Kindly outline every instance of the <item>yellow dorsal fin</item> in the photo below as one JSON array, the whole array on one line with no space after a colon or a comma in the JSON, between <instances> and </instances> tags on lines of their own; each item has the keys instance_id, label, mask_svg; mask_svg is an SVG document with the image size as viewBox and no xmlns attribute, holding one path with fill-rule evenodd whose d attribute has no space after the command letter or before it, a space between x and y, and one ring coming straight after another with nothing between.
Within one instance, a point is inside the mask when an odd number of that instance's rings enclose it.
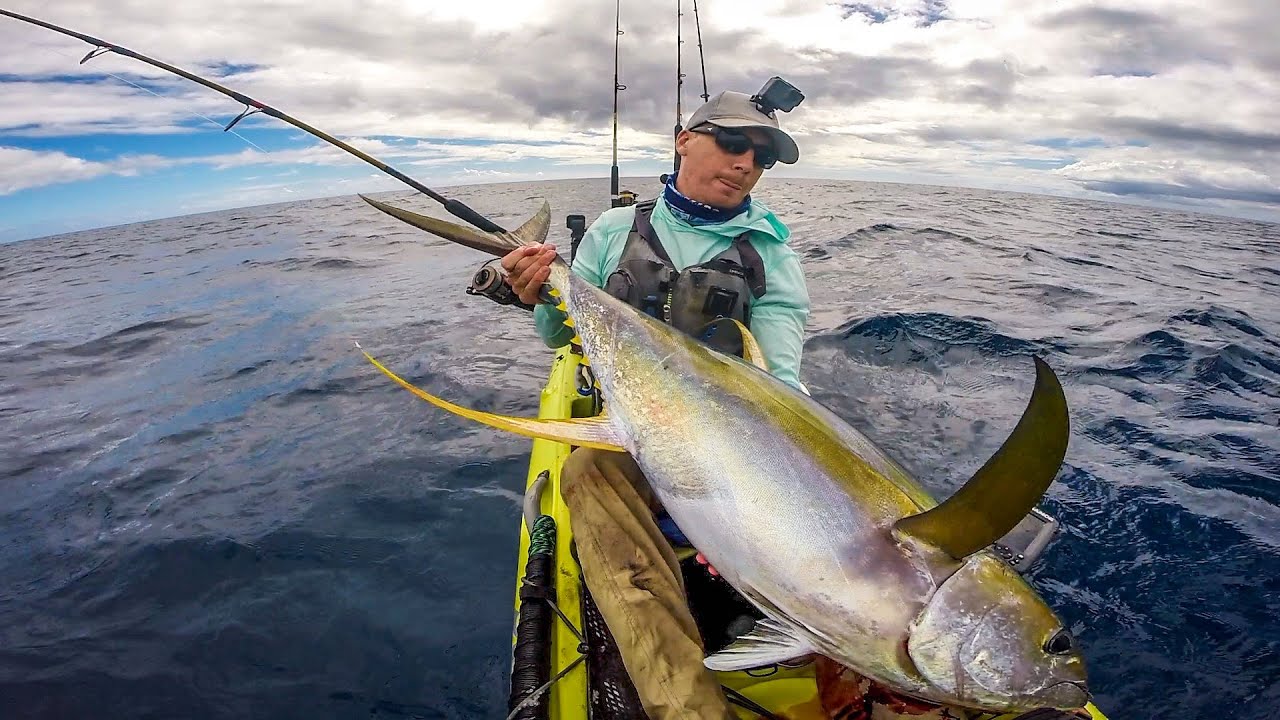
<instances>
[{"instance_id":1,"label":"yellow dorsal fin","mask_svg":"<svg viewBox=\"0 0 1280 720\"><path fill-rule=\"evenodd\" d=\"M744 360L767 372L770 371L761 348L751 332L744 324L733 318L723 317L710 321L704 328L725 321L733 322L740 334L744 351Z\"/></svg>"},{"instance_id":2,"label":"yellow dorsal fin","mask_svg":"<svg viewBox=\"0 0 1280 720\"><path fill-rule=\"evenodd\" d=\"M744 358L764 371L769 372L769 368L765 359L764 354L754 336L744 324L735 319L731 319L733 323L737 326L741 334L744 351Z\"/></svg>"},{"instance_id":3,"label":"yellow dorsal fin","mask_svg":"<svg viewBox=\"0 0 1280 720\"><path fill-rule=\"evenodd\" d=\"M547 420L535 418L523 418L487 413L462 407L432 395L409 383L384 366L356 343L356 346L373 365L399 385L422 399L457 415L493 427L529 437L540 438L611 451L625 452L621 437L607 417L598 417L567 420Z\"/></svg>"}]
</instances>

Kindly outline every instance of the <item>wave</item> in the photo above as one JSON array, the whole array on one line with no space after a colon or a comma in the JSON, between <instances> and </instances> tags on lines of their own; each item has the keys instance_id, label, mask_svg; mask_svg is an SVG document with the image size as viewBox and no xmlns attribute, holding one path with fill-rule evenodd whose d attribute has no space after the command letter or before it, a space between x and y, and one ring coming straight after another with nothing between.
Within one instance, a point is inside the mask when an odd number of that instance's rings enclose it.
<instances>
[{"instance_id":1,"label":"wave","mask_svg":"<svg viewBox=\"0 0 1280 720\"><path fill-rule=\"evenodd\" d=\"M175 331L196 328L207 324L213 320L199 316L187 316L139 323L84 343L69 347L62 351L66 354L79 357L96 357L111 356L117 359L125 359L136 355L165 339L166 334Z\"/></svg>"},{"instance_id":2,"label":"wave","mask_svg":"<svg viewBox=\"0 0 1280 720\"><path fill-rule=\"evenodd\" d=\"M1244 390L1261 394L1274 399L1280 399L1280 359L1273 358L1233 343L1225 346L1212 355L1197 362L1195 366L1194 378L1205 386L1229 391Z\"/></svg>"},{"instance_id":3,"label":"wave","mask_svg":"<svg viewBox=\"0 0 1280 720\"><path fill-rule=\"evenodd\" d=\"M1190 323L1219 330L1234 329L1256 338L1262 338L1266 335L1257 326L1250 315L1243 311L1211 304L1208 308L1186 310L1169 318L1170 323L1181 322Z\"/></svg>"},{"instance_id":4,"label":"wave","mask_svg":"<svg viewBox=\"0 0 1280 720\"><path fill-rule=\"evenodd\" d=\"M1005 357L1020 356L1044 352L1053 346L1045 343L1016 337L1000 332L994 323L984 318L951 316L944 313L895 313L848 321L830 333L818 336L809 341L819 347L840 345L861 355L886 355L901 350L909 351L913 359L922 359L940 354L950 348L960 346L971 346L984 355Z\"/></svg>"},{"instance_id":5,"label":"wave","mask_svg":"<svg viewBox=\"0 0 1280 720\"><path fill-rule=\"evenodd\" d=\"M921 229L913 230L910 235L928 238L932 238L950 240L956 240L967 243L974 244L978 244L978 241L969 236L941 229L930 227L926 227Z\"/></svg>"}]
</instances>

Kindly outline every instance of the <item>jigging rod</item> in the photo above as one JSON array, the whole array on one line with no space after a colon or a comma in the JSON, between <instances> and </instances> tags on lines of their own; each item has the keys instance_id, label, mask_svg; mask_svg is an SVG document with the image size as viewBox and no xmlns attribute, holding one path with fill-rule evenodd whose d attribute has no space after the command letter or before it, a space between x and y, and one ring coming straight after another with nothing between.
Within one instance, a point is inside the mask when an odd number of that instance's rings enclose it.
<instances>
[{"instance_id":1,"label":"jigging rod","mask_svg":"<svg viewBox=\"0 0 1280 720\"><path fill-rule=\"evenodd\" d=\"M611 177L611 201L612 207L618 207L620 199L618 156L618 93L627 89L626 85L619 82L619 46L620 38L624 33L620 26L620 0L616 0L614 72L613 113L612 121L613 127L613 141Z\"/></svg>"},{"instance_id":2,"label":"jigging rod","mask_svg":"<svg viewBox=\"0 0 1280 720\"><path fill-rule=\"evenodd\" d=\"M419 182L381 161L344 142L269 105L212 81L166 63L131 50L73 30L0 8L1 15L41 27L81 40L96 47L80 60L80 65L109 51L140 61L204 86L229 97L245 106L244 111L223 128L224 132L231 130L240 121L254 114L261 113L276 118L349 153L440 203L448 212L482 230L489 232L505 232L503 228L456 199L448 199Z\"/></svg>"},{"instance_id":3,"label":"jigging rod","mask_svg":"<svg viewBox=\"0 0 1280 720\"><path fill-rule=\"evenodd\" d=\"M677 40L676 93L676 120L673 135L673 140L678 137L682 130L682 93L685 76L682 69L682 19L683 15L680 0L677 0ZM679 172L682 157L673 148L673 154L674 158L673 169L675 173Z\"/></svg>"}]
</instances>

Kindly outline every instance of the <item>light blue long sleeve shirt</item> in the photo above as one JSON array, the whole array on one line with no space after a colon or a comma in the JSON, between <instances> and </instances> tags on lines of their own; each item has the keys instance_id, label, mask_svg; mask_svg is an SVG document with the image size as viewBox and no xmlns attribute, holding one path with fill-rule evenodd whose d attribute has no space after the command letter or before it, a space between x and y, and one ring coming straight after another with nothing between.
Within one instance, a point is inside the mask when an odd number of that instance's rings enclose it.
<instances>
[{"instance_id":1,"label":"light blue long sleeve shirt","mask_svg":"<svg viewBox=\"0 0 1280 720\"><path fill-rule=\"evenodd\" d=\"M760 255L765 268L766 292L751 305L751 330L760 346L771 374L802 390L799 375L805 327L810 313L810 303L802 267L796 253L786 243L791 232L770 210L755 199L748 210L723 223L693 226L675 217L663 200L659 199L650 217L652 225L678 271L705 262L729 248L736 237L750 229L749 240ZM601 289L618 265L634 218L634 206L609 209L601 214L588 230L580 244L571 271ZM538 333L549 347L556 348L568 344L574 331L563 323L566 314L543 302L535 307L534 316Z\"/></svg>"}]
</instances>

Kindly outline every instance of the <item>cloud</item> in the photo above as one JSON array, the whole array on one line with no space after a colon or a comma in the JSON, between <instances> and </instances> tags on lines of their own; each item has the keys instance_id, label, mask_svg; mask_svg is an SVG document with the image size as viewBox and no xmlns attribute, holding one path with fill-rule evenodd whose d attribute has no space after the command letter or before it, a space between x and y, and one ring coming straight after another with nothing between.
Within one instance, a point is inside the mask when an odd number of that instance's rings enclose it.
<instances>
[{"instance_id":1,"label":"cloud","mask_svg":"<svg viewBox=\"0 0 1280 720\"><path fill-rule=\"evenodd\" d=\"M1179 19L1165 11L1082 5L1050 13L1039 21L1039 27L1050 33L1070 38L1070 44L1092 68L1092 74L1119 76L1130 75L1148 77L1182 66L1207 63L1224 64L1230 58L1229 48L1223 47L1213 35L1197 31L1193 26L1180 24Z\"/></svg>"},{"instance_id":2,"label":"cloud","mask_svg":"<svg viewBox=\"0 0 1280 720\"><path fill-rule=\"evenodd\" d=\"M1225 200L1253 203L1280 203L1280 163L1273 162L1269 172L1211 159L1182 157L1150 147L1109 148L1092 157L1058 169L1054 172L1078 183L1086 189L1121 196L1147 196L1172 199Z\"/></svg>"},{"instance_id":3,"label":"cloud","mask_svg":"<svg viewBox=\"0 0 1280 720\"><path fill-rule=\"evenodd\" d=\"M1213 124L1208 124L1198 127L1179 123L1146 118L1116 118L1104 120L1102 126L1126 136L1167 143L1185 149L1202 149L1206 146L1215 146L1220 149L1229 150L1273 152L1280 151L1280 133L1270 129L1253 131Z\"/></svg>"},{"instance_id":4,"label":"cloud","mask_svg":"<svg viewBox=\"0 0 1280 720\"><path fill-rule=\"evenodd\" d=\"M91 179L111 172L111 168L100 163L90 162L58 152L39 152L18 148L0 146L0 195L10 194L21 190L59 183Z\"/></svg>"},{"instance_id":5,"label":"cloud","mask_svg":"<svg viewBox=\"0 0 1280 720\"><path fill-rule=\"evenodd\" d=\"M1278 209L1280 129L1280 4L1271 0L1090 2L1085 0L862 0L703 0L699 5L709 89L753 90L775 73L799 85L807 100L782 120L801 145L802 163L776 175L875 178L895 173L941 182L1071 194L1179 201L1225 211ZM614 5L593 0L471 0L465 4L359 0L196 3L9 0L16 9L221 78L238 89L351 141L374 156L455 177L468 168L488 174L529 172L524 164L537 163L553 174L607 164L610 147ZM79 66L85 43L0 18L0 144L18 145L84 134L216 132L200 115L225 122L240 109L229 99L129 59L109 54ZM675 120L674 15L630 2L622 7L620 153L624 165L667 163ZM79 167L79 173L142 173L168 166L333 165L357 161L337 151L318 146L193 158L120 157ZM702 81L691 7L685 7L683 119L700 103ZM13 163L67 163L75 158L63 154L11 156ZM259 117L244 124L280 126Z\"/></svg>"}]
</instances>

